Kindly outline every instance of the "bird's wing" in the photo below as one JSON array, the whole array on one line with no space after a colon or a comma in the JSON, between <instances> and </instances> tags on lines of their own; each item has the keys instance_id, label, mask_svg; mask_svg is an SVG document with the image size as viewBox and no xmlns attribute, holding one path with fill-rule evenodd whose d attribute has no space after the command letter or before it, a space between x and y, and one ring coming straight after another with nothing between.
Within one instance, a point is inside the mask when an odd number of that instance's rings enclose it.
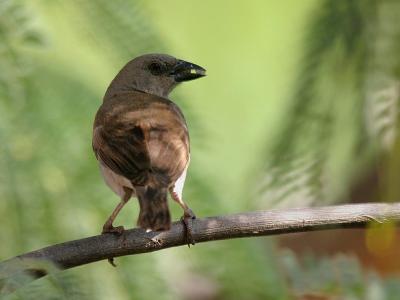
<instances>
[{"instance_id":1,"label":"bird's wing","mask_svg":"<svg viewBox=\"0 0 400 300\"><path fill-rule=\"evenodd\" d=\"M146 142L144 138L144 133L140 125L135 126L131 124L118 124L115 126L109 124L106 126L98 126L94 128L93 137L93 149L99 161L116 173L125 177L136 185L143 185L147 181L148 173L151 167Z\"/></svg>"},{"instance_id":2,"label":"bird's wing","mask_svg":"<svg viewBox=\"0 0 400 300\"><path fill-rule=\"evenodd\" d=\"M146 185L150 177L157 180L164 185L168 185L176 181L184 171L189 159L189 140L186 124L182 114L177 106L169 101L153 101L152 96L144 96L136 97L124 95L125 99L121 103L119 108L117 104L104 110L108 113L102 116L101 110L96 119L93 134L93 148L98 160L116 173L128 179L135 185Z\"/></svg>"}]
</instances>

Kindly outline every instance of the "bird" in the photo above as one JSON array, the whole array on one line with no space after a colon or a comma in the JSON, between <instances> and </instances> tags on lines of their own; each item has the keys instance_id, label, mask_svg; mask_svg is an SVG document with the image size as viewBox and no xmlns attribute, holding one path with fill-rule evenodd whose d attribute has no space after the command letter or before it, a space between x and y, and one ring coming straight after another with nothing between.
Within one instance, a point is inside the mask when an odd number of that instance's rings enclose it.
<instances>
[{"instance_id":1,"label":"bird","mask_svg":"<svg viewBox=\"0 0 400 300\"><path fill-rule=\"evenodd\" d=\"M171 229L171 218L167 198L169 193L172 199L182 207L183 211L182 219L186 228L188 245L194 244L188 222L196 217L194 213L183 200L182 196L183 188L190 159L190 148L188 127L181 109L172 101L168 98L171 91L180 83L206 76L206 70L198 65L174 57L166 54L144 54L129 61L118 73L108 87L103 98L103 102L99 108L94 119L92 143L94 153L98 161L101 173L106 184L120 197L120 201L104 224L102 234L112 233L120 235L125 231L123 226L113 226L114 220L127 202L133 197L137 197L140 209L137 225L148 231L165 231Z\"/></svg>"}]
</instances>

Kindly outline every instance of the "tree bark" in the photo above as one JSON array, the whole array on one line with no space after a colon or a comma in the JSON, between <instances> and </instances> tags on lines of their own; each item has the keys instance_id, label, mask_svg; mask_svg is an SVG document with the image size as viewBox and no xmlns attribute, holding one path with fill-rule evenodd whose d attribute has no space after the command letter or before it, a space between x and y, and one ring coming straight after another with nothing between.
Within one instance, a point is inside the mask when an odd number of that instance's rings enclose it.
<instances>
[{"instance_id":1,"label":"tree bark","mask_svg":"<svg viewBox=\"0 0 400 300\"><path fill-rule=\"evenodd\" d=\"M385 204L381 203L370 203L366 204L360 204L278 210L250 212L224 216L219 216L192 220L192 236L197 243L234 238L272 235L297 232L345 228L364 228L368 223L375 222L379 223L390 222L398 224L400 220L400 203ZM61 269L67 269L101 260L122 256L150 252L186 244L185 236L185 228L181 222L174 222L170 231L160 232L148 232L139 228L127 230L120 236L109 234L99 235L49 246L38 250L19 255L0 263L0 289L9 278L17 273L26 272L37 278L44 276L49 272L46 268L32 267L32 261L44 261L49 262Z\"/></svg>"}]
</instances>

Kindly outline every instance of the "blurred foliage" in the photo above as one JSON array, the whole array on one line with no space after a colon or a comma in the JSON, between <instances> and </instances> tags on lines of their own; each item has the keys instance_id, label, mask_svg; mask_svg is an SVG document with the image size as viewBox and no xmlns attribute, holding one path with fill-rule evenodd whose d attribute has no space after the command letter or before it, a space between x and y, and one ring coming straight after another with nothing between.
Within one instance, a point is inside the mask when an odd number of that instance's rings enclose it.
<instances>
[{"instance_id":1,"label":"blurred foliage","mask_svg":"<svg viewBox=\"0 0 400 300\"><path fill-rule=\"evenodd\" d=\"M357 178L377 163L385 151L395 152L394 145L398 139L398 116L400 93L400 57L400 28L394 25L400 16L400 2L389 0L378 1L374 0L351 0L347 1L322 1L309 25L304 45L304 53L287 117L282 122L281 130L276 133L277 141L267 157L268 165L266 175L260 188L265 200L264 206L297 206L329 203L347 200L349 189ZM381 200L389 200L384 193ZM400 179L397 171L396 180Z\"/></svg>"},{"instance_id":2,"label":"blurred foliage","mask_svg":"<svg viewBox=\"0 0 400 300\"><path fill-rule=\"evenodd\" d=\"M2 14L0 30L5 37L1 43L2 50L1 61L2 67L0 120L1 150L1 218L5 229L0 232L0 240L9 242L0 251L2 258L61 241L99 233L102 224L118 200L102 182L91 149L91 127L93 118L107 84L126 61L144 52L163 52L164 47L144 12L141 1L100 1L96 3L84 1L38 1L31 3L20 1L2 1L0 5ZM71 270L41 279L14 293L7 299L85 299L145 299L174 299L187 295L194 296L190 287L202 283L196 294L211 293L212 298L223 289L228 296L233 293L239 285L239 279L234 272L218 269L204 275L207 266L218 265L221 251L229 251L230 245L219 245L189 253L187 249L174 249L142 256L118 259L119 266L116 273L107 263L93 264L84 269ZM201 172L196 170L195 158L184 194L187 198L208 200L213 206L204 201L196 204L196 214L206 215L218 212L218 201ZM225 258L227 264L238 270L245 268L250 273L257 271L263 273L263 269L258 269L256 263L233 264L237 257L246 257L249 247L236 242L237 252ZM191 134L196 148L196 135L201 133L201 125L187 106L181 103L191 128ZM137 208L128 207L117 221L123 224L134 224L137 216ZM276 278L261 276L256 282L248 281L247 285L261 287ZM179 208L172 206L176 219L182 213ZM27 279L15 276L16 286ZM214 282L226 282L223 288ZM266 294L261 289L258 294Z\"/></svg>"},{"instance_id":3,"label":"blurred foliage","mask_svg":"<svg viewBox=\"0 0 400 300\"><path fill-rule=\"evenodd\" d=\"M349 255L338 255L332 258L317 258L311 253L305 255L300 259L290 251L286 251L282 260L282 267L285 271L285 275L292 286L292 295L294 298L309 299L343 299L350 300L354 299L377 300L382 300L397 299L400 291L398 283L398 278L389 278L383 281L377 274L372 271L363 271L356 258Z\"/></svg>"},{"instance_id":4,"label":"blurred foliage","mask_svg":"<svg viewBox=\"0 0 400 300\"><path fill-rule=\"evenodd\" d=\"M368 166L379 153L396 145L397 109L399 94L399 27L395 26L400 10L396 1L358 0L340 1L330 0L293 4L258 1L247 3L168 1L0 0L0 159L0 217L2 221L0 258L4 259L46 245L98 233L118 199L102 182L91 147L91 128L93 119L107 85L121 66L133 57L146 52L167 52L203 65L203 61L210 62L209 78L188 88L181 87L172 95L187 116L193 144L193 157L184 196L198 216L214 215L262 206L288 206L333 201L344 195L354 176ZM276 248L270 239L247 239L197 245L189 250L185 247L117 259L118 269L112 269L105 261L47 276L20 289L5 299L285 299L311 291L347 295L352 300L372 289L388 297L396 291L397 279L384 280L373 274L365 280L356 262L350 259L336 272L320 275L335 262L310 259L306 269L301 269L293 255ZM286 53L295 61L296 48L290 49L297 42L305 49L293 94L285 103L275 94L268 94L269 89L286 90L290 84L288 70L280 65L289 60ZM258 153L264 156L269 170L261 187L264 197L257 203L247 200L254 186L254 174L261 169ZM265 24L277 24L278 9L299 22L280 31L301 35L298 41L280 32L274 32ZM135 223L138 211L136 201L131 201L116 222L129 226ZM285 53L272 70L259 59L272 56L268 49L285 49ZM304 42L299 25L309 16L306 7L315 6ZM174 44L182 36L188 36L181 43L182 57ZM264 141L259 135L264 126L270 128ZM176 220L182 214L178 207L171 205ZM210 55L196 60L200 48ZM217 18L222 12L229 22L222 22ZM264 120L272 120L275 126L265 126ZM267 140L270 145L265 152L261 147ZM253 57L257 49L258 60Z\"/></svg>"}]
</instances>

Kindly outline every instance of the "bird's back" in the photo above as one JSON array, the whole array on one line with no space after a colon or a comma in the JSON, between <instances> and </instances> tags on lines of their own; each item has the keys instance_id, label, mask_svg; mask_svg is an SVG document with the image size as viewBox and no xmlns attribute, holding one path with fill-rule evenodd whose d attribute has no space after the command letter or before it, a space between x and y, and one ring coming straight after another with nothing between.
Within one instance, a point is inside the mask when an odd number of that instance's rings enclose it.
<instances>
[{"instance_id":1,"label":"bird's back","mask_svg":"<svg viewBox=\"0 0 400 300\"><path fill-rule=\"evenodd\" d=\"M135 185L147 185L154 181L167 187L174 183L184 171L189 160L189 147L188 132L185 120L179 108L170 100L157 96L135 91L119 93L119 94L105 100L99 109L95 118L93 138L93 148L100 162L117 174L123 176Z\"/></svg>"}]
</instances>

